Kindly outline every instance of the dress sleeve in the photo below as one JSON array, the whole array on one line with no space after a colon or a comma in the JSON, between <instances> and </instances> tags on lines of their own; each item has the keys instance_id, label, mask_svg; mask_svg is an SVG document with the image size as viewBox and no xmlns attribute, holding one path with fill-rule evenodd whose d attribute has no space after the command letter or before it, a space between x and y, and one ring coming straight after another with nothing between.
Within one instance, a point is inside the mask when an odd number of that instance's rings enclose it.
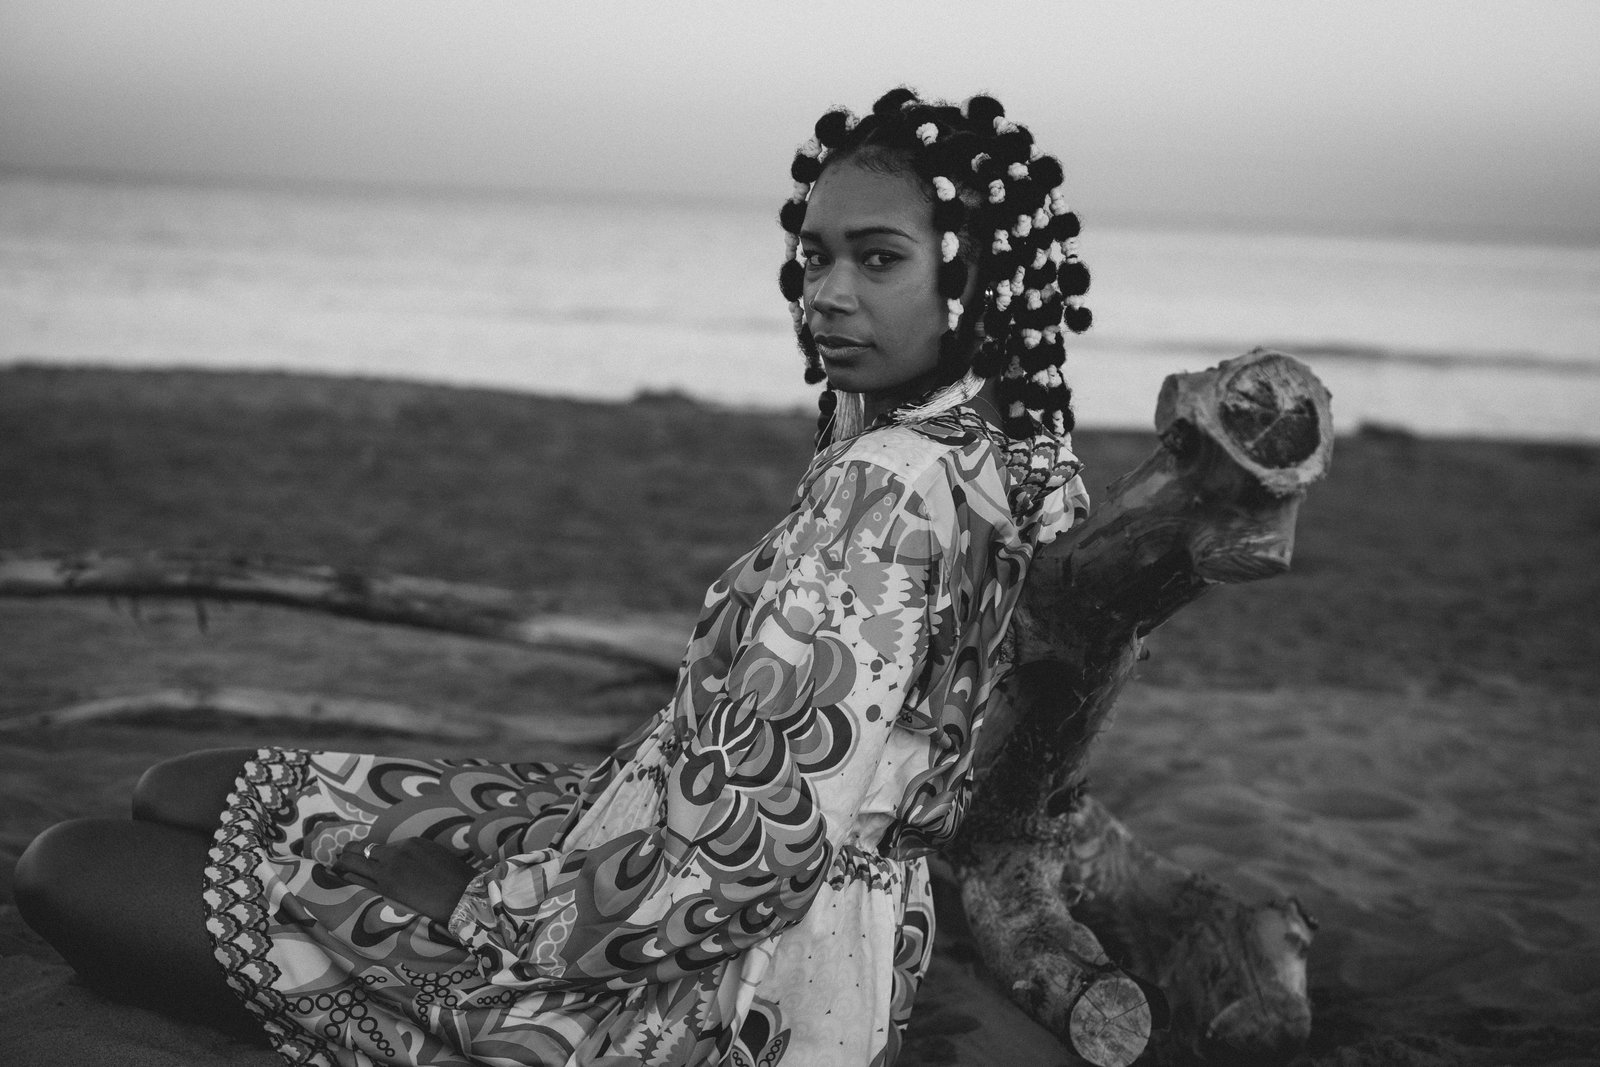
<instances>
[{"instance_id":1,"label":"dress sleeve","mask_svg":"<svg viewBox=\"0 0 1600 1067\"><path fill-rule=\"evenodd\" d=\"M726 668L680 685L663 751L660 810L642 826L575 849L547 849L507 858L474 881L448 925L453 935L476 952L486 976L501 986L549 990L599 985L616 988L675 979L742 951L801 919L820 888L838 849L847 842L900 708L926 662L944 556L928 497L946 514L951 493L944 478L919 479L917 489L883 464L846 457L820 473L784 524L769 537L772 563Z\"/></svg>"}]
</instances>

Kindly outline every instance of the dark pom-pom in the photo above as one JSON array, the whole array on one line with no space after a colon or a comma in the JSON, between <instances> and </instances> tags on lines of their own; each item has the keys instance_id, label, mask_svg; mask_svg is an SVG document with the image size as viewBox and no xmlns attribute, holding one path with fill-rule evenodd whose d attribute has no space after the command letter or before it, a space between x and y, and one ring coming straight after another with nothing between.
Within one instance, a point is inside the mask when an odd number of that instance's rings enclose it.
<instances>
[{"instance_id":1,"label":"dark pom-pom","mask_svg":"<svg viewBox=\"0 0 1600 1067\"><path fill-rule=\"evenodd\" d=\"M1066 241L1079 235L1081 227L1078 217L1075 213L1070 211L1052 218L1050 223L1049 236L1053 239L1060 241Z\"/></svg>"},{"instance_id":2,"label":"dark pom-pom","mask_svg":"<svg viewBox=\"0 0 1600 1067\"><path fill-rule=\"evenodd\" d=\"M820 366L806 366L804 373L804 379L807 384L818 384L826 379L826 374Z\"/></svg>"},{"instance_id":3,"label":"dark pom-pom","mask_svg":"<svg viewBox=\"0 0 1600 1067\"><path fill-rule=\"evenodd\" d=\"M1033 142L1032 135L1025 129L1020 127L1016 130L999 135L996 139L992 155L1008 164L1027 162Z\"/></svg>"},{"instance_id":4,"label":"dark pom-pom","mask_svg":"<svg viewBox=\"0 0 1600 1067\"><path fill-rule=\"evenodd\" d=\"M804 284L804 266L797 260L791 259L784 262L780 268L778 278L781 292L786 301L798 301L802 296Z\"/></svg>"},{"instance_id":5,"label":"dark pom-pom","mask_svg":"<svg viewBox=\"0 0 1600 1067\"><path fill-rule=\"evenodd\" d=\"M1076 334L1081 334L1090 328L1093 318L1092 313L1088 307L1069 307L1065 310L1064 323L1070 331Z\"/></svg>"},{"instance_id":6,"label":"dark pom-pom","mask_svg":"<svg viewBox=\"0 0 1600 1067\"><path fill-rule=\"evenodd\" d=\"M979 377L990 378L1002 374L1009 361L1003 345L993 338L985 341L973 359L972 370Z\"/></svg>"},{"instance_id":7,"label":"dark pom-pom","mask_svg":"<svg viewBox=\"0 0 1600 1067\"><path fill-rule=\"evenodd\" d=\"M779 217L780 224L785 231L792 234L798 234L801 230L806 212L806 202L790 200L785 202L780 210Z\"/></svg>"},{"instance_id":8,"label":"dark pom-pom","mask_svg":"<svg viewBox=\"0 0 1600 1067\"><path fill-rule=\"evenodd\" d=\"M1019 362L1023 370L1030 375L1046 369L1054 363L1053 353L1045 345L1041 344L1031 348L1023 348L1018 356ZM1036 403L1028 406L1038 407Z\"/></svg>"},{"instance_id":9,"label":"dark pom-pom","mask_svg":"<svg viewBox=\"0 0 1600 1067\"><path fill-rule=\"evenodd\" d=\"M940 264L938 278L940 294L947 299L958 299L963 295L968 277L968 266L959 256L955 259Z\"/></svg>"},{"instance_id":10,"label":"dark pom-pom","mask_svg":"<svg viewBox=\"0 0 1600 1067\"><path fill-rule=\"evenodd\" d=\"M1007 196L1009 201L1009 187L1010 183L1007 170L1008 164L1003 160L995 158L993 154L989 153L989 158L983 161L975 173L978 181L981 185L986 203L989 184L996 180L1004 181L1007 185Z\"/></svg>"},{"instance_id":11,"label":"dark pom-pom","mask_svg":"<svg viewBox=\"0 0 1600 1067\"><path fill-rule=\"evenodd\" d=\"M1032 289L1042 289L1057 277L1055 266L1047 261L1042 267L1033 267L1030 262L1024 273L1025 287Z\"/></svg>"},{"instance_id":12,"label":"dark pom-pom","mask_svg":"<svg viewBox=\"0 0 1600 1067\"><path fill-rule=\"evenodd\" d=\"M969 121L975 125L983 127L986 133L992 130L994 120L1005 115L1004 109L1000 102L991 96L983 95L975 95L966 104L966 115Z\"/></svg>"},{"instance_id":13,"label":"dark pom-pom","mask_svg":"<svg viewBox=\"0 0 1600 1067\"><path fill-rule=\"evenodd\" d=\"M875 115L887 117L896 113L908 102L919 100L918 93L904 85L890 90L878 99L873 105L872 110Z\"/></svg>"},{"instance_id":14,"label":"dark pom-pom","mask_svg":"<svg viewBox=\"0 0 1600 1067\"><path fill-rule=\"evenodd\" d=\"M1059 320L1059 305L1053 307L1048 303L1043 303L1037 308L1030 308L1023 302L1015 311L1015 320L1019 328L1033 329L1042 331Z\"/></svg>"},{"instance_id":15,"label":"dark pom-pom","mask_svg":"<svg viewBox=\"0 0 1600 1067\"><path fill-rule=\"evenodd\" d=\"M814 129L815 136L823 147L833 149L843 142L849 132L850 115L847 111L840 109L827 112L817 122Z\"/></svg>"},{"instance_id":16,"label":"dark pom-pom","mask_svg":"<svg viewBox=\"0 0 1600 1067\"><path fill-rule=\"evenodd\" d=\"M1009 309L1003 310L991 305L985 312L983 318L984 331L987 338L998 339L1004 336L1011 323L1011 314Z\"/></svg>"},{"instance_id":17,"label":"dark pom-pom","mask_svg":"<svg viewBox=\"0 0 1600 1067\"><path fill-rule=\"evenodd\" d=\"M1083 295L1089 290L1091 278L1087 267L1079 260L1068 260L1062 263L1058 275L1058 283L1063 294L1069 296Z\"/></svg>"},{"instance_id":18,"label":"dark pom-pom","mask_svg":"<svg viewBox=\"0 0 1600 1067\"><path fill-rule=\"evenodd\" d=\"M1028 379L1024 381L1021 393L1021 400L1028 409L1037 409L1049 407L1049 392L1048 387Z\"/></svg>"},{"instance_id":19,"label":"dark pom-pom","mask_svg":"<svg viewBox=\"0 0 1600 1067\"><path fill-rule=\"evenodd\" d=\"M957 197L950 200L935 200L933 214L934 228L940 232L961 230L967 219L968 210L965 204Z\"/></svg>"},{"instance_id":20,"label":"dark pom-pom","mask_svg":"<svg viewBox=\"0 0 1600 1067\"><path fill-rule=\"evenodd\" d=\"M1037 193L1035 184L1029 177L1019 179L1009 179L1007 183L1007 201L1016 213L1026 212L1031 215L1043 201Z\"/></svg>"},{"instance_id":21,"label":"dark pom-pom","mask_svg":"<svg viewBox=\"0 0 1600 1067\"><path fill-rule=\"evenodd\" d=\"M1046 369L1050 367L1059 367L1065 364L1066 352L1064 343L1058 338L1054 342L1046 341L1037 346L1044 351L1043 365L1040 369Z\"/></svg>"},{"instance_id":22,"label":"dark pom-pom","mask_svg":"<svg viewBox=\"0 0 1600 1067\"><path fill-rule=\"evenodd\" d=\"M1021 417L1008 417L1003 420L1002 427L1007 436L1016 439L1024 439L1033 436L1037 431L1037 426L1031 418L1025 415Z\"/></svg>"},{"instance_id":23,"label":"dark pom-pom","mask_svg":"<svg viewBox=\"0 0 1600 1067\"><path fill-rule=\"evenodd\" d=\"M826 414L831 414L835 409L837 405L837 395L833 389L829 388L822 393L819 397L818 404L819 410Z\"/></svg>"},{"instance_id":24,"label":"dark pom-pom","mask_svg":"<svg viewBox=\"0 0 1600 1067\"><path fill-rule=\"evenodd\" d=\"M928 148L929 153L937 159L945 174L955 179L972 173L971 160L982 148L977 138L969 132L958 129L941 138Z\"/></svg>"},{"instance_id":25,"label":"dark pom-pom","mask_svg":"<svg viewBox=\"0 0 1600 1067\"><path fill-rule=\"evenodd\" d=\"M1043 155L1029 163L1030 176L1043 190L1051 190L1062 183L1064 176L1061 164L1054 156Z\"/></svg>"},{"instance_id":26,"label":"dark pom-pom","mask_svg":"<svg viewBox=\"0 0 1600 1067\"><path fill-rule=\"evenodd\" d=\"M809 184L815 182L820 175L822 169L820 161L803 153L797 153L792 161L790 174L793 180Z\"/></svg>"}]
</instances>

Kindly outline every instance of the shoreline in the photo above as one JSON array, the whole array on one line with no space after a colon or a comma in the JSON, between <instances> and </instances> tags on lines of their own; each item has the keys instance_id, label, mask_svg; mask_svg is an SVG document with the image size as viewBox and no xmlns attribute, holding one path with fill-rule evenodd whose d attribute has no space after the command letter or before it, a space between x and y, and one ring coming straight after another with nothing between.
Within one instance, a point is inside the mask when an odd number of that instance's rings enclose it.
<instances>
[{"instance_id":1,"label":"shoreline","mask_svg":"<svg viewBox=\"0 0 1600 1067\"><path fill-rule=\"evenodd\" d=\"M814 409L808 404L750 404L699 396L675 387L642 386L628 397L606 397L523 388L516 385L277 366L202 366L182 363L122 364L108 361L66 360L25 357L0 361L0 375L9 374L205 375L266 380L303 379L312 382L347 382L379 388L413 388L617 407L639 404L673 404L724 414L751 417L814 418ZM1365 437L1396 438L1444 444L1475 444L1587 449L1600 450L1600 422L1596 423L1592 437L1435 433L1392 422L1368 419L1348 425L1335 421L1335 440ZM1531 367L1581 378L1600 378L1600 369L1552 358L1529 357ZM1095 423L1081 423L1075 434L1152 434L1150 423ZM1382 364L1383 357L1368 354L1368 349L1350 348L1335 357L1342 361L1361 364ZM1187 351L1205 351L1211 365L1230 357L1231 348L1192 346ZM1420 366L1444 366L1452 357L1425 353L1413 360ZM1473 365L1475 360L1456 357L1453 365Z\"/></svg>"}]
</instances>

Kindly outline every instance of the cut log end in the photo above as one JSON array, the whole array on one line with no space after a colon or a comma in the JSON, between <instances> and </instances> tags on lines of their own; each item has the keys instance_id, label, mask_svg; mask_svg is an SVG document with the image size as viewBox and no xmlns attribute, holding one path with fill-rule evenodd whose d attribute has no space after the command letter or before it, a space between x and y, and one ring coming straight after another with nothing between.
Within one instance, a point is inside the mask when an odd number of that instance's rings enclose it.
<instances>
[{"instance_id":1,"label":"cut log end","mask_svg":"<svg viewBox=\"0 0 1600 1067\"><path fill-rule=\"evenodd\" d=\"M1091 983L1071 1010L1070 1039L1074 1052L1098 1067L1127 1067L1143 1053L1150 1039L1152 1027L1152 1013L1143 991L1134 981L1122 975L1109 974Z\"/></svg>"},{"instance_id":2,"label":"cut log end","mask_svg":"<svg viewBox=\"0 0 1600 1067\"><path fill-rule=\"evenodd\" d=\"M1282 353L1259 348L1209 370L1168 376L1157 404L1156 427L1166 448L1179 458L1198 453L1207 439L1221 448L1269 492L1280 497L1300 491L1326 473L1332 446L1332 423L1329 392L1304 364Z\"/></svg>"}]
</instances>

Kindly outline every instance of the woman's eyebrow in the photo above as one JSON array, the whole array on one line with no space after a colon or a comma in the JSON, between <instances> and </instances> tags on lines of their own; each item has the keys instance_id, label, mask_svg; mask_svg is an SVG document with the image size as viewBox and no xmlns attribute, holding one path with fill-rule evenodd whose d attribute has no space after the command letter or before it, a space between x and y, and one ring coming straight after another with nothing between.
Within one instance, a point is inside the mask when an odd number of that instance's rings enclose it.
<instances>
[{"instance_id":1,"label":"woman's eyebrow","mask_svg":"<svg viewBox=\"0 0 1600 1067\"><path fill-rule=\"evenodd\" d=\"M866 236L885 235L897 236L913 242L918 239L912 234L893 226L882 224L877 224L846 230L844 236L848 240L856 240ZM821 240L821 236L817 231L803 228L799 235L802 239Z\"/></svg>"}]
</instances>

